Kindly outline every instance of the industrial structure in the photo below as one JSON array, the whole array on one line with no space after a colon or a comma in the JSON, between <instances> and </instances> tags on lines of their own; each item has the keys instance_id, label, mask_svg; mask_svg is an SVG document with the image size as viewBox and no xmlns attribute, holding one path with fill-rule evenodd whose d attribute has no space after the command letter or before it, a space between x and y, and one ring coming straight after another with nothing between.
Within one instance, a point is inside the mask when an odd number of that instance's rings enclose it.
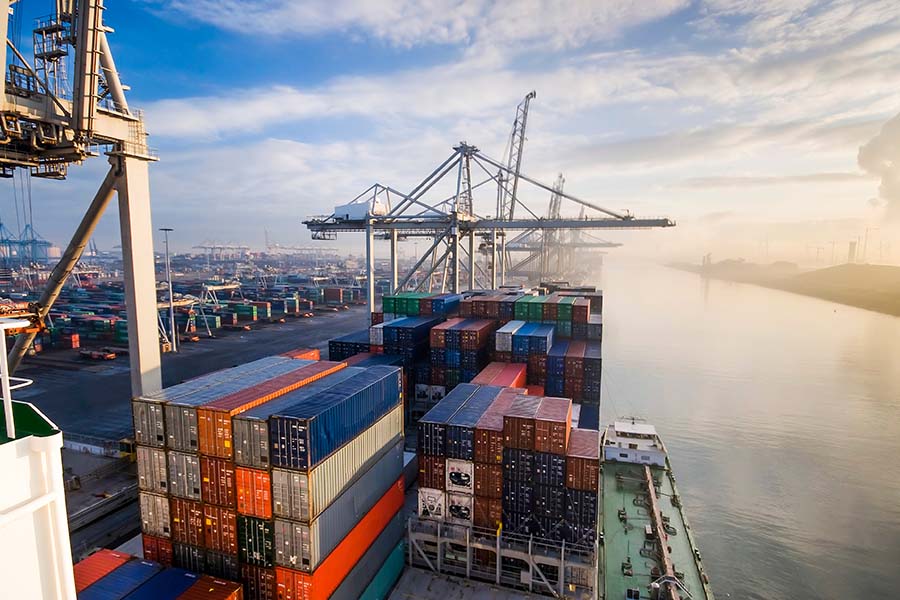
<instances>
[{"instance_id":1,"label":"industrial structure","mask_svg":"<svg viewBox=\"0 0 900 600\"><path fill-rule=\"evenodd\" d=\"M366 240L366 268L369 290L369 310L374 313L374 260L373 247L376 236L390 240L390 287L392 293L409 289L416 291L431 283L435 274L441 273L441 291L458 292L463 289L493 289L506 284L507 277L525 273L525 268L536 261L539 274L546 273L555 260L558 264L575 247L612 247L607 241L582 239L579 231L668 227L675 225L669 218L637 218L628 212L611 210L563 191L562 177L553 186L527 176L521 169L529 105L536 93L530 92L518 107L505 162L490 157L478 148L463 141L453 148L453 153L408 193L377 183L345 205L337 206L332 214L310 218L303 222L316 240L334 240L340 232L363 232ZM430 244L411 269L400 276L398 242L409 238L430 238ZM552 194L548 217L541 217L524 203L519 194L520 182ZM490 190L496 201L494 215L484 216L477 213L474 193L479 189ZM564 199L598 215L582 213L578 218L561 216L560 209ZM428 196L443 181L445 186L455 178L455 191L452 196L434 200ZM528 256L514 265L508 256L515 251L528 251ZM484 267L477 261L476 248L490 255ZM522 232L507 242L510 232ZM572 236L564 240L565 230ZM476 246L476 237L484 241Z\"/></svg>"},{"instance_id":2,"label":"industrial structure","mask_svg":"<svg viewBox=\"0 0 900 600\"><path fill-rule=\"evenodd\" d=\"M148 165L157 158L148 147L142 114L130 108L115 65L103 19L103 0L58 0L54 14L40 20L32 35L34 64L30 62L8 34L9 19L0 19L0 27L6 42L0 54L3 65L9 64L9 76L0 79L2 149L0 153L0 174L11 178L17 169L25 169L32 177L65 180L70 166L105 153L111 165L71 240L53 271L35 308L35 323L39 328L83 253L98 222L116 192L118 196L128 322L132 392L136 395L161 389ZM34 328L19 336L10 354L10 368L16 369L38 329ZM1 0L2 14L7 15L17 0ZM69 62L75 66L69 74Z\"/></svg>"}]
</instances>

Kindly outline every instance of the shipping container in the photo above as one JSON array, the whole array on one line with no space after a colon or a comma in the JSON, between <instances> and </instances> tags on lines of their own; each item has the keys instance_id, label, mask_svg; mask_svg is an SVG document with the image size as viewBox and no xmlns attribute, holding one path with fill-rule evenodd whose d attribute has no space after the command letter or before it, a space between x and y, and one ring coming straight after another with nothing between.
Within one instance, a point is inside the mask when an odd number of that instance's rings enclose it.
<instances>
[{"instance_id":1,"label":"shipping container","mask_svg":"<svg viewBox=\"0 0 900 600\"><path fill-rule=\"evenodd\" d=\"M542 485L556 486L562 488L566 486L566 457L555 454L542 452L534 452L534 479L535 483Z\"/></svg>"},{"instance_id":2,"label":"shipping container","mask_svg":"<svg viewBox=\"0 0 900 600\"><path fill-rule=\"evenodd\" d=\"M142 546L144 559L154 561L170 567L173 563L173 549L171 540L146 534L142 534Z\"/></svg>"},{"instance_id":3,"label":"shipping container","mask_svg":"<svg viewBox=\"0 0 900 600\"><path fill-rule=\"evenodd\" d=\"M203 572L208 575L218 578L233 581L240 579L240 564L237 556L216 551L210 550L206 550L206 566Z\"/></svg>"},{"instance_id":4,"label":"shipping container","mask_svg":"<svg viewBox=\"0 0 900 600\"><path fill-rule=\"evenodd\" d=\"M535 415L535 450L539 452L546 452L565 456L571 427L572 409L572 399L555 397L544 397Z\"/></svg>"},{"instance_id":5,"label":"shipping container","mask_svg":"<svg viewBox=\"0 0 900 600\"><path fill-rule=\"evenodd\" d=\"M197 583L181 595L177 600L243 600L243 593L242 586L237 583L203 575Z\"/></svg>"},{"instance_id":6,"label":"shipping container","mask_svg":"<svg viewBox=\"0 0 900 600\"><path fill-rule=\"evenodd\" d=\"M566 458L566 487L574 489L597 492L600 485L600 451L599 447L600 441L600 435L598 431L594 430L576 428L571 431L569 445Z\"/></svg>"},{"instance_id":7,"label":"shipping container","mask_svg":"<svg viewBox=\"0 0 900 600\"><path fill-rule=\"evenodd\" d=\"M171 537L171 527L170 520L169 499L164 496L144 492L140 492L139 497L140 511L142 522L142 532L151 535L167 538Z\"/></svg>"},{"instance_id":8,"label":"shipping container","mask_svg":"<svg viewBox=\"0 0 900 600\"><path fill-rule=\"evenodd\" d=\"M316 518L309 524L279 519L275 519L275 561L278 565L309 572L315 569L378 501L402 473L403 461L403 441L392 448Z\"/></svg>"},{"instance_id":9,"label":"shipping container","mask_svg":"<svg viewBox=\"0 0 900 600\"><path fill-rule=\"evenodd\" d=\"M236 392L197 408L199 439L199 451L203 454L231 459L233 454L231 417L305 386L345 367L345 363L322 361L308 364L290 372L259 383L253 387Z\"/></svg>"},{"instance_id":10,"label":"shipping container","mask_svg":"<svg viewBox=\"0 0 900 600\"><path fill-rule=\"evenodd\" d=\"M420 419L418 425L418 445L420 454L442 456L446 455L446 425L449 420L468 400L479 388L479 386L470 384L459 384Z\"/></svg>"},{"instance_id":11,"label":"shipping container","mask_svg":"<svg viewBox=\"0 0 900 600\"><path fill-rule=\"evenodd\" d=\"M446 512L446 492L440 489L434 488L418 487L418 506L417 511L420 518L436 520L443 520Z\"/></svg>"},{"instance_id":12,"label":"shipping container","mask_svg":"<svg viewBox=\"0 0 900 600\"><path fill-rule=\"evenodd\" d=\"M527 369L526 364L515 363L510 364L506 364L502 372L492 381L491 385L510 388L524 387L526 385Z\"/></svg>"},{"instance_id":13,"label":"shipping container","mask_svg":"<svg viewBox=\"0 0 900 600\"><path fill-rule=\"evenodd\" d=\"M472 384L481 385L491 385L494 380L502 373L506 365L499 362L492 362L485 367L471 382Z\"/></svg>"},{"instance_id":14,"label":"shipping container","mask_svg":"<svg viewBox=\"0 0 900 600\"><path fill-rule=\"evenodd\" d=\"M524 320L513 320L504 325L496 331L495 342L495 350L503 352L512 352L512 340L513 336L520 328L526 324Z\"/></svg>"},{"instance_id":15,"label":"shipping container","mask_svg":"<svg viewBox=\"0 0 900 600\"><path fill-rule=\"evenodd\" d=\"M419 455L418 460L418 480L420 486L444 490L446 483L446 458L443 456L423 455Z\"/></svg>"},{"instance_id":16,"label":"shipping container","mask_svg":"<svg viewBox=\"0 0 900 600\"><path fill-rule=\"evenodd\" d=\"M202 477L198 455L172 451L167 451L168 462L169 488L171 495L182 498L193 500L201 500L202 494Z\"/></svg>"},{"instance_id":17,"label":"shipping container","mask_svg":"<svg viewBox=\"0 0 900 600\"><path fill-rule=\"evenodd\" d=\"M525 391L521 389L506 389L497 396L492 404L477 423L475 430L475 462L501 464L503 459L503 451L504 441L503 437L504 415L519 394Z\"/></svg>"},{"instance_id":18,"label":"shipping container","mask_svg":"<svg viewBox=\"0 0 900 600\"><path fill-rule=\"evenodd\" d=\"M270 418L269 424L273 466L296 469L311 469L323 461L326 457L372 425L402 401L401 368L376 365L297 405L293 406Z\"/></svg>"},{"instance_id":19,"label":"shipping container","mask_svg":"<svg viewBox=\"0 0 900 600\"><path fill-rule=\"evenodd\" d=\"M503 508L504 514L514 513L531 514L533 510L534 496L534 486L532 482L528 481L517 481L504 479L503 484ZM511 530L516 531L519 527L516 527ZM508 522L504 520L504 526Z\"/></svg>"},{"instance_id":20,"label":"shipping container","mask_svg":"<svg viewBox=\"0 0 900 600\"><path fill-rule=\"evenodd\" d=\"M318 568L312 574L282 567L276 567L276 575L279 600L324 600L328 599L385 528L401 509L404 497L402 478L395 481L377 503L340 543Z\"/></svg>"},{"instance_id":21,"label":"shipping container","mask_svg":"<svg viewBox=\"0 0 900 600\"><path fill-rule=\"evenodd\" d=\"M566 489L566 497L565 518L567 522L576 527L583 528L596 528L599 516L598 509L599 496L597 491L591 491L572 489Z\"/></svg>"},{"instance_id":22,"label":"shipping container","mask_svg":"<svg viewBox=\"0 0 900 600\"><path fill-rule=\"evenodd\" d=\"M158 574L164 568L159 563L139 559L135 559L122 564L78 593L78 600L119 600L145 583Z\"/></svg>"},{"instance_id":23,"label":"shipping container","mask_svg":"<svg viewBox=\"0 0 900 600\"><path fill-rule=\"evenodd\" d=\"M478 463L474 463L474 489L475 495L488 498L494 498L498 499L502 497L503 468L501 464Z\"/></svg>"},{"instance_id":24,"label":"shipping container","mask_svg":"<svg viewBox=\"0 0 900 600\"><path fill-rule=\"evenodd\" d=\"M241 572L240 579L244 585L244 600L276 600L277 594L276 578L274 569L244 564L241 567Z\"/></svg>"},{"instance_id":25,"label":"shipping container","mask_svg":"<svg viewBox=\"0 0 900 600\"><path fill-rule=\"evenodd\" d=\"M143 446L137 446L136 452L137 458L137 467L139 488L143 490L161 494L167 493L168 487L167 461L165 451L161 449Z\"/></svg>"},{"instance_id":26,"label":"shipping container","mask_svg":"<svg viewBox=\"0 0 900 600\"><path fill-rule=\"evenodd\" d=\"M403 406L397 406L375 424L335 452L315 468L307 472L278 469L272 471L273 516L307 523L314 519L365 471L403 438Z\"/></svg>"},{"instance_id":27,"label":"shipping container","mask_svg":"<svg viewBox=\"0 0 900 600\"><path fill-rule=\"evenodd\" d=\"M238 515L237 519L238 533L238 546L240 562L270 568L274 565L274 527L272 522L260 518Z\"/></svg>"},{"instance_id":28,"label":"shipping container","mask_svg":"<svg viewBox=\"0 0 900 600\"><path fill-rule=\"evenodd\" d=\"M178 568L170 568L162 571L157 574L130 593L123 597L123 600L177 600L180 596L197 582L200 576L194 573Z\"/></svg>"},{"instance_id":29,"label":"shipping container","mask_svg":"<svg viewBox=\"0 0 900 600\"><path fill-rule=\"evenodd\" d=\"M203 508L204 544L207 549L231 555L237 555L238 551L237 542L237 526L236 522L237 514L233 509L206 504Z\"/></svg>"},{"instance_id":30,"label":"shipping container","mask_svg":"<svg viewBox=\"0 0 900 600\"><path fill-rule=\"evenodd\" d=\"M533 485L533 511L536 517L547 518L557 523L565 520L566 502L566 488L558 486L537 485ZM556 526L544 529L555 530ZM544 533L549 535L549 530Z\"/></svg>"},{"instance_id":31,"label":"shipping container","mask_svg":"<svg viewBox=\"0 0 900 600\"><path fill-rule=\"evenodd\" d=\"M73 566L76 592L80 592L133 558L127 554L107 549L100 549Z\"/></svg>"},{"instance_id":32,"label":"shipping container","mask_svg":"<svg viewBox=\"0 0 900 600\"><path fill-rule=\"evenodd\" d=\"M271 474L267 471L242 467L237 467L235 471L237 494L237 510L239 514L267 519L272 519L271 482Z\"/></svg>"},{"instance_id":33,"label":"shipping container","mask_svg":"<svg viewBox=\"0 0 900 600\"><path fill-rule=\"evenodd\" d=\"M208 567L207 562L208 551L201 547L178 543L173 543L173 566L195 572L201 573L206 572Z\"/></svg>"},{"instance_id":34,"label":"shipping container","mask_svg":"<svg viewBox=\"0 0 900 600\"><path fill-rule=\"evenodd\" d=\"M533 482L535 465L533 451L514 448L504 448L503 453L503 481L511 480Z\"/></svg>"},{"instance_id":35,"label":"shipping container","mask_svg":"<svg viewBox=\"0 0 900 600\"><path fill-rule=\"evenodd\" d=\"M258 468L269 468L271 464L270 438L268 421L269 417L295 404L301 403L331 387L362 372L363 368L347 367L291 393L266 403L234 417L232 421L232 430L235 462L239 465Z\"/></svg>"},{"instance_id":36,"label":"shipping container","mask_svg":"<svg viewBox=\"0 0 900 600\"><path fill-rule=\"evenodd\" d=\"M294 359L299 359L316 361L320 360L320 352L318 349L310 348L298 348L282 354L284 356Z\"/></svg>"},{"instance_id":37,"label":"shipping container","mask_svg":"<svg viewBox=\"0 0 900 600\"><path fill-rule=\"evenodd\" d=\"M478 422L500 393L503 388L494 386L480 386L468 399L446 422L445 433L445 457L471 461L474 457L474 436L475 428Z\"/></svg>"},{"instance_id":38,"label":"shipping container","mask_svg":"<svg viewBox=\"0 0 900 600\"><path fill-rule=\"evenodd\" d=\"M235 467L233 463L225 459L200 456L201 496L203 502L225 507L232 508L236 506L235 475Z\"/></svg>"},{"instance_id":39,"label":"shipping container","mask_svg":"<svg viewBox=\"0 0 900 600\"><path fill-rule=\"evenodd\" d=\"M543 398L519 395L504 415L503 423L504 447L528 450L534 450L535 428L535 416Z\"/></svg>"},{"instance_id":40,"label":"shipping container","mask_svg":"<svg viewBox=\"0 0 900 600\"><path fill-rule=\"evenodd\" d=\"M446 510L445 521L452 523L464 525L472 525L474 517L474 497L469 494L464 494L448 492L446 496Z\"/></svg>"},{"instance_id":41,"label":"shipping container","mask_svg":"<svg viewBox=\"0 0 900 600\"><path fill-rule=\"evenodd\" d=\"M498 498L491 498L480 496L475 496L474 501L474 526L495 530L501 526L503 519L503 507L502 500Z\"/></svg>"},{"instance_id":42,"label":"shipping container","mask_svg":"<svg viewBox=\"0 0 900 600\"><path fill-rule=\"evenodd\" d=\"M472 495L474 492L475 479L474 468L474 463L467 460L452 459L448 458L445 464L446 479L444 489L449 492L460 493Z\"/></svg>"},{"instance_id":43,"label":"shipping container","mask_svg":"<svg viewBox=\"0 0 900 600\"><path fill-rule=\"evenodd\" d=\"M172 497L170 503L170 509L172 521L172 537L175 542L197 546L204 546L204 529L203 510L200 502L193 501Z\"/></svg>"},{"instance_id":44,"label":"shipping container","mask_svg":"<svg viewBox=\"0 0 900 600\"><path fill-rule=\"evenodd\" d=\"M383 530L331 596L329 600L385 600L403 571L405 564L404 544L402 540L405 532L405 521L399 512Z\"/></svg>"}]
</instances>

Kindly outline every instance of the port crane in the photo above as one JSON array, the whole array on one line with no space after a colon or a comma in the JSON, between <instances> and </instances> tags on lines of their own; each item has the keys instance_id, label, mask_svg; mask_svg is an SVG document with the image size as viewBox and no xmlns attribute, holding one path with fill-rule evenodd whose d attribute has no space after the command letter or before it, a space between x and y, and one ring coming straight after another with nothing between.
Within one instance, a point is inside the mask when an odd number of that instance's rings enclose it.
<instances>
[{"instance_id":1,"label":"port crane","mask_svg":"<svg viewBox=\"0 0 900 600\"><path fill-rule=\"evenodd\" d=\"M34 177L65 181L69 167L104 154L111 164L61 258L52 271L35 309L42 323L82 255L99 220L115 194L118 198L124 272L132 394L136 396L161 389L160 355L158 341L148 164L158 159L148 146L142 113L129 106L107 36L113 31L103 23L103 0L56 0L53 15L39 19L33 31L30 58L18 46L6 16L22 4L16 0L0 0L0 32L5 41L0 50L0 63L9 67L0 82L0 176L12 177L19 168ZM16 370L37 332L30 330L19 335L9 356L10 370Z\"/></svg>"},{"instance_id":2,"label":"port crane","mask_svg":"<svg viewBox=\"0 0 900 600\"><path fill-rule=\"evenodd\" d=\"M454 292L461 292L460 280L465 267L468 289L475 289L479 279L482 287L496 288L504 251L498 248L498 239L505 239L508 231L538 232L613 229L642 229L675 226L669 218L638 218L627 211L611 210L528 176L521 169L521 154L524 147L524 127L528 112L524 109L516 121L521 121L519 141L511 149L517 160L500 162L464 140L454 147L452 153L407 194L380 183L374 184L346 205L338 206L332 214L311 217L303 221L315 240L334 240L340 232L365 233L368 310L374 313L374 239L384 236L390 241L390 286L392 293L404 289L415 277L418 282L414 289L421 289L439 270L443 270L442 288ZM576 218L554 213L547 217L540 217L523 202L517 191L522 183L553 194L560 202L567 201L593 212ZM398 241L402 238L430 238L431 244L401 278L399 271ZM496 213L483 217L475 212L475 190L496 188ZM491 258L486 270L476 262L475 237L488 238ZM456 190L452 196L430 201L427 195L446 178ZM527 215L517 215L512 207L519 205ZM473 184L473 172L486 179ZM527 98L520 108L526 109L531 98Z\"/></svg>"}]
</instances>

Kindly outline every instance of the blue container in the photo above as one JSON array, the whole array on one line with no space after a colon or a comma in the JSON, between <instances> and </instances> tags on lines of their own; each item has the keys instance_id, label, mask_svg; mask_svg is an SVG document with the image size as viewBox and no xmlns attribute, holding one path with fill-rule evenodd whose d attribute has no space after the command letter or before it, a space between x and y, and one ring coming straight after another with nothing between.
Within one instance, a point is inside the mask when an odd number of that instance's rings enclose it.
<instances>
[{"instance_id":1,"label":"blue container","mask_svg":"<svg viewBox=\"0 0 900 600\"><path fill-rule=\"evenodd\" d=\"M564 520L566 512L566 488L563 486L534 485L533 502L533 509L536 516L548 518L558 523Z\"/></svg>"},{"instance_id":2,"label":"blue container","mask_svg":"<svg viewBox=\"0 0 900 600\"><path fill-rule=\"evenodd\" d=\"M474 454L474 430L478 421L504 388L497 386L482 386L462 405L447 422L445 448L446 457L451 458L472 461ZM461 378L466 376L462 373Z\"/></svg>"},{"instance_id":3,"label":"blue container","mask_svg":"<svg viewBox=\"0 0 900 600\"><path fill-rule=\"evenodd\" d=\"M418 451L423 454L435 456L445 456L446 450L446 430L448 422L480 387L476 385L466 383L458 385L421 418L418 423Z\"/></svg>"},{"instance_id":4,"label":"blue container","mask_svg":"<svg viewBox=\"0 0 900 600\"><path fill-rule=\"evenodd\" d=\"M124 600L176 600L184 592L199 580L200 576L185 570L176 568L169 568L159 573L136 590L124 597Z\"/></svg>"},{"instance_id":5,"label":"blue container","mask_svg":"<svg viewBox=\"0 0 900 600\"><path fill-rule=\"evenodd\" d=\"M556 377L563 378L565 374L565 355L569 345L569 341L557 341L552 346L548 354L546 367L548 380L552 377Z\"/></svg>"},{"instance_id":6,"label":"blue container","mask_svg":"<svg viewBox=\"0 0 900 600\"><path fill-rule=\"evenodd\" d=\"M529 354L547 354L553 344L555 326L551 325L539 325L530 336L529 341Z\"/></svg>"},{"instance_id":7,"label":"blue container","mask_svg":"<svg viewBox=\"0 0 900 600\"><path fill-rule=\"evenodd\" d=\"M382 365L389 366L402 366L402 357L394 355L378 354L367 358L354 364L354 367L365 368Z\"/></svg>"},{"instance_id":8,"label":"blue container","mask_svg":"<svg viewBox=\"0 0 900 600\"><path fill-rule=\"evenodd\" d=\"M458 294L442 294L432 298L432 314L445 316L445 315L457 313L462 296Z\"/></svg>"},{"instance_id":9,"label":"blue container","mask_svg":"<svg viewBox=\"0 0 900 600\"><path fill-rule=\"evenodd\" d=\"M269 426L273 466L305 470L313 468L335 451L378 420L401 402L401 368L376 365L330 388L326 391L271 417Z\"/></svg>"},{"instance_id":10,"label":"blue container","mask_svg":"<svg viewBox=\"0 0 900 600\"><path fill-rule=\"evenodd\" d=\"M547 378L544 385L544 391L546 396L560 397L564 397L565 392L564 385L564 379L559 376L552 376L548 374Z\"/></svg>"},{"instance_id":11,"label":"blue container","mask_svg":"<svg viewBox=\"0 0 900 600\"><path fill-rule=\"evenodd\" d=\"M534 454L532 451L513 448L503 448L503 476L504 482L509 481L517 481L533 483L534 461Z\"/></svg>"},{"instance_id":12,"label":"blue container","mask_svg":"<svg viewBox=\"0 0 900 600\"><path fill-rule=\"evenodd\" d=\"M447 368L461 368L461 351L457 350L445 350L445 363Z\"/></svg>"},{"instance_id":13,"label":"blue container","mask_svg":"<svg viewBox=\"0 0 900 600\"><path fill-rule=\"evenodd\" d=\"M530 337L541 325L534 323L528 323L518 329L512 338L512 351L514 355L527 356L530 351Z\"/></svg>"},{"instance_id":14,"label":"blue container","mask_svg":"<svg viewBox=\"0 0 900 600\"><path fill-rule=\"evenodd\" d=\"M532 481L517 481L507 480L504 476L503 485L503 493L502 504L504 515L508 513L522 513L531 514L533 510L534 496L534 491L535 487Z\"/></svg>"},{"instance_id":15,"label":"blue container","mask_svg":"<svg viewBox=\"0 0 900 600\"><path fill-rule=\"evenodd\" d=\"M430 357L432 366L440 368L445 366L446 360L446 350L443 348L432 348L430 351Z\"/></svg>"},{"instance_id":16,"label":"blue container","mask_svg":"<svg viewBox=\"0 0 900 600\"><path fill-rule=\"evenodd\" d=\"M598 518L598 492L572 489L566 489L566 499L565 520L573 526L585 528L590 527L596 527Z\"/></svg>"},{"instance_id":17,"label":"blue container","mask_svg":"<svg viewBox=\"0 0 900 600\"><path fill-rule=\"evenodd\" d=\"M78 600L120 600L158 574L163 568L161 564L152 561L142 560L132 560L123 564L105 576L100 579L78 594Z\"/></svg>"},{"instance_id":18,"label":"blue container","mask_svg":"<svg viewBox=\"0 0 900 600\"><path fill-rule=\"evenodd\" d=\"M534 480L538 485L553 486L561 488L565 488L566 472L566 457L556 454L540 452L534 452Z\"/></svg>"},{"instance_id":19,"label":"blue container","mask_svg":"<svg viewBox=\"0 0 900 600\"><path fill-rule=\"evenodd\" d=\"M600 421L599 416L600 411L598 405L581 404L580 407L578 422L578 429L584 429L599 430Z\"/></svg>"}]
</instances>

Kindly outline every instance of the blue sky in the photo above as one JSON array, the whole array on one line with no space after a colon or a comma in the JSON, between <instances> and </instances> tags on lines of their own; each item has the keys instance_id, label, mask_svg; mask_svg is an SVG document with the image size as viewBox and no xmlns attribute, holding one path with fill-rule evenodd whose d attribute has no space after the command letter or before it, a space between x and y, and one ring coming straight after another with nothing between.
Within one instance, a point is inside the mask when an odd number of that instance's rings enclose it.
<instances>
[{"instance_id":1,"label":"blue sky","mask_svg":"<svg viewBox=\"0 0 900 600\"><path fill-rule=\"evenodd\" d=\"M797 245L846 238L868 223L880 222L894 198L900 136L889 128L861 168L856 155L900 109L900 3L889 1L622 0L550 2L336 0L304 3L287 0L121 0L108 4L104 20L116 30L109 38L133 107L144 107L152 142L162 158L151 170L155 226L175 226L177 248L208 240L262 244L264 230L281 243L304 243L308 238L299 221L352 198L375 181L409 190L464 138L495 158L502 155L517 102L530 90L535 90L523 171L547 182L564 172L568 191L610 208L627 208L639 215L667 215L679 221L676 231L619 234L632 247L650 246L693 254L712 244L729 253L746 253L763 235ZM106 166L99 160L73 171L68 187L47 181L35 183L36 227L48 238L64 243ZM116 222L108 217L97 235L102 248L116 244ZM523 198L536 210L544 211L548 194L529 192ZM489 213L493 199L476 200L476 210ZM9 223L12 201L0 211Z\"/></svg>"}]
</instances>

